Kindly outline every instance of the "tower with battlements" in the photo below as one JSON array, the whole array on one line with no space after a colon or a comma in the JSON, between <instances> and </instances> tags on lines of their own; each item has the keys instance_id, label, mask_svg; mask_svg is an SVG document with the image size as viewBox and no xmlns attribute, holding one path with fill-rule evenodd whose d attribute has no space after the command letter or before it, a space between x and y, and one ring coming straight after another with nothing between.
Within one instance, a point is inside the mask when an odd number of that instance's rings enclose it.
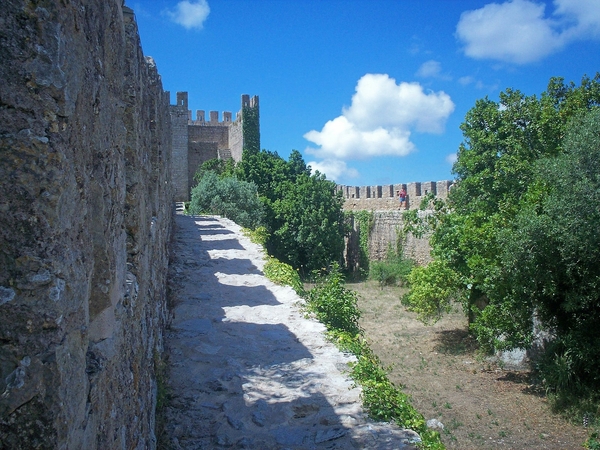
<instances>
[{"instance_id":1,"label":"tower with battlements","mask_svg":"<svg viewBox=\"0 0 600 450\"><path fill-rule=\"evenodd\" d=\"M218 111L210 111L207 118L204 110L197 110L195 120L188 108L188 92L177 92L175 105L170 106L172 138L172 173L175 196L175 201L188 201L190 197L190 191L193 185L193 177L199 166L206 161L217 158L225 160L232 158L237 162L241 160L244 147L259 151L260 147L259 102L258 96L241 95L241 108L233 121L231 112L225 111L220 122Z\"/></svg>"}]
</instances>

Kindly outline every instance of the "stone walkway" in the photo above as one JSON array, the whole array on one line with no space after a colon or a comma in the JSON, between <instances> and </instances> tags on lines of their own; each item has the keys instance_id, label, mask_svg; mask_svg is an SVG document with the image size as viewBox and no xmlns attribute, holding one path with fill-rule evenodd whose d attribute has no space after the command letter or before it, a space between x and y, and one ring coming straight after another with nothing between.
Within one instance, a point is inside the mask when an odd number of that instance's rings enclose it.
<instances>
[{"instance_id":1,"label":"stone walkway","mask_svg":"<svg viewBox=\"0 0 600 450\"><path fill-rule=\"evenodd\" d=\"M177 211L172 262L170 270L173 319L166 337L169 367L170 402L166 409L165 434L172 449L244 448L265 450L272 449L413 449L417 434L390 424L374 423L367 418L360 405L359 391L347 376L347 364L353 358L339 351L323 337L324 327L316 321L304 318L297 308L299 298L291 288L275 285L263 276L264 255L261 247L250 242L234 222L216 217L187 217Z\"/></svg>"}]
</instances>

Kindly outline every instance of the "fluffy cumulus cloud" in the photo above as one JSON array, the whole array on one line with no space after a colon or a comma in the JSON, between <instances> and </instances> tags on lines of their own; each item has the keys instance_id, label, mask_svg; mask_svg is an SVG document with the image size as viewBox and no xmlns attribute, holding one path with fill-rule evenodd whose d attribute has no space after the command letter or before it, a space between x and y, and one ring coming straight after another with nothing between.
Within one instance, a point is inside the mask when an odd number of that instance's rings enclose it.
<instances>
[{"instance_id":1,"label":"fluffy cumulus cloud","mask_svg":"<svg viewBox=\"0 0 600 450\"><path fill-rule=\"evenodd\" d=\"M503 3L490 3L479 9L467 11L462 14L456 29L456 35L463 44L465 55L478 59L491 59L518 64L525 64L541 60L548 55L560 50L574 40L600 37L600 0L554 0L555 11L551 16L546 15L546 4L528 0L513 0Z\"/></svg>"},{"instance_id":2,"label":"fluffy cumulus cloud","mask_svg":"<svg viewBox=\"0 0 600 450\"><path fill-rule=\"evenodd\" d=\"M357 159L388 155L405 156L416 148L410 139L412 130L424 133L443 133L446 118L453 112L455 106L450 97L444 92L425 92L421 84L402 82L398 84L386 74L366 74L358 82L350 107L344 108L340 116L327 122L320 131L312 130L304 135L305 139L317 145L319 148L307 148L307 153L312 154L321 159L332 161L336 160Z\"/></svg>"},{"instance_id":3,"label":"fluffy cumulus cloud","mask_svg":"<svg viewBox=\"0 0 600 450\"><path fill-rule=\"evenodd\" d=\"M347 178L356 178L360 175L356 169L348 167L344 161L333 159L327 159L319 162L315 161L308 162L307 165L311 167L313 174L317 171L323 174L326 174L327 178L333 180L337 180L342 177Z\"/></svg>"},{"instance_id":4,"label":"fluffy cumulus cloud","mask_svg":"<svg viewBox=\"0 0 600 450\"><path fill-rule=\"evenodd\" d=\"M183 0L178 3L174 9L166 12L167 16L174 22L182 26L187 29L201 29L210 12L209 6L206 0L191 1L187 0Z\"/></svg>"}]
</instances>

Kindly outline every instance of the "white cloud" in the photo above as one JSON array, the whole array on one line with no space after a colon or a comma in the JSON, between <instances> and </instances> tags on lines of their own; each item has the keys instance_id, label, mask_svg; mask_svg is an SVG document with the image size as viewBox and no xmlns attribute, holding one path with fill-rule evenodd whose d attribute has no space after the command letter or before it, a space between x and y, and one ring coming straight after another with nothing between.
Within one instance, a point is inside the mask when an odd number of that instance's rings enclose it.
<instances>
[{"instance_id":1,"label":"white cloud","mask_svg":"<svg viewBox=\"0 0 600 450\"><path fill-rule=\"evenodd\" d=\"M170 11L165 11L172 21L182 26L187 29L198 28L196 29L201 29L210 12L210 8L206 0L188 1L190 0L181 0L176 6L174 10Z\"/></svg>"},{"instance_id":2,"label":"white cloud","mask_svg":"<svg viewBox=\"0 0 600 450\"><path fill-rule=\"evenodd\" d=\"M556 9L555 14L563 17L567 20L571 20L574 24L569 30L565 32L567 36L573 39L591 37L600 37L600 3L596 0L555 0Z\"/></svg>"},{"instance_id":3,"label":"white cloud","mask_svg":"<svg viewBox=\"0 0 600 450\"><path fill-rule=\"evenodd\" d=\"M437 61L433 60L429 60L421 65L417 72L417 76L426 77L435 77L441 75L441 64Z\"/></svg>"},{"instance_id":4,"label":"white cloud","mask_svg":"<svg viewBox=\"0 0 600 450\"><path fill-rule=\"evenodd\" d=\"M442 72L441 63L437 61L433 60L429 60L422 64L418 70L416 75L423 78L434 78L446 80L450 80L452 78Z\"/></svg>"},{"instance_id":5,"label":"white cloud","mask_svg":"<svg viewBox=\"0 0 600 450\"><path fill-rule=\"evenodd\" d=\"M311 167L313 175L317 171L326 175L327 179L335 181L340 179L341 177L350 178L356 178L360 175L357 170L353 168L349 168L344 161L333 159L327 159L319 162L313 161L307 163L307 165Z\"/></svg>"},{"instance_id":6,"label":"white cloud","mask_svg":"<svg viewBox=\"0 0 600 450\"><path fill-rule=\"evenodd\" d=\"M555 0L556 11L549 18L545 14L545 4L527 0L513 0L503 3L490 3L479 9L467 11L462 14L456 29L457 36L464 45L464 51L467 56L477 59L491 59L518 64L525 64L537 61L561 49L574 40L600 36L600 3L596 0Z\"/></svg>"},{"instance_id":7,"label":"white cloud","mask_svg":"<svg viewBox=\"0 0 600 450\"><path fill-rule=\"evenodd\" d=\"M402 82L398 84L386 74L366 74L357 83L356 92L353 96L351 106L343 109L342 115L327 122L321 131L311 130L303 136L321 148L308 148L306 152L324 159L356 159L387 155L404 156L414 150L415 146L410 140L412 130L425 133L442 133L446 120L453 111L455 106L450 97L444 92L425 92L420 84Z\"/></svg>"},{"instance_id":8,"label":"white cloud","mask_svg":"<svg viewBox=\"0 0 600 450\"><path fill-rule=\"evenodd\" d=\"M447 163L454 164L457 160L457 155L456 153L452 153L452 154L447 155L445 159Z\"/></svg>"}]
</instances>

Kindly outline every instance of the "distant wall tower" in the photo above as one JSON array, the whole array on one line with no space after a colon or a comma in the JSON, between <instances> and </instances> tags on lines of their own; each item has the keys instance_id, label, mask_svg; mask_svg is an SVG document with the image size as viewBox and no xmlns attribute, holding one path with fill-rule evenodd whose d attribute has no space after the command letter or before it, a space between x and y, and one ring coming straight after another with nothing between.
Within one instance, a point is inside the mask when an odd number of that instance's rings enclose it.
<instances>
[{"instance_id":1,"label":"distant wall tower","mask_svg":"<svg viewBox=\"0 0 600 450\"><path fill-rule=\"evenodd\" d=\"M188 92L178 92L176 98L176 104L171 106L172 136L172 165L173 181L176 201L188 201L190 197L190 191L195 183L193 177L198 167L204 162L210 159L228 159L232 158L237 162L241 161L244 148L250 151L260 151L259 101L257 96L242 95L241 108L233 122L231 112L223 111L223 121L219 121L219 113L215 111L209 111L208 120L204 110L196 110L196 119L192 121L192 114L188 107Z\"/></svg>"},{"instance_id":2,"label":"distant wall tower","mask_svg":"<svg viewBox=\"0 0 600 450\"><path fill-rule=\"evenodd\" d=\"M251 98L247 95L242 95L242 109L243 141L243 148L253 152L260 152L260 128L259 124L260 120L259 113L259 100L257 95Z\"/></svg>"},{"instance_id":3,"label":"distant wall tower","mask_svg":"<svg viewBox=\"0 0 600 450\"><path fill-rule=\"evenodd\" d=\"M187 201L189 197L188 164L188 123L189 119L188 102L188 96L187 92L177 92L176 103L170 107L172 135L172 175L175 201Z\"/></svg>"}]
</instances>

